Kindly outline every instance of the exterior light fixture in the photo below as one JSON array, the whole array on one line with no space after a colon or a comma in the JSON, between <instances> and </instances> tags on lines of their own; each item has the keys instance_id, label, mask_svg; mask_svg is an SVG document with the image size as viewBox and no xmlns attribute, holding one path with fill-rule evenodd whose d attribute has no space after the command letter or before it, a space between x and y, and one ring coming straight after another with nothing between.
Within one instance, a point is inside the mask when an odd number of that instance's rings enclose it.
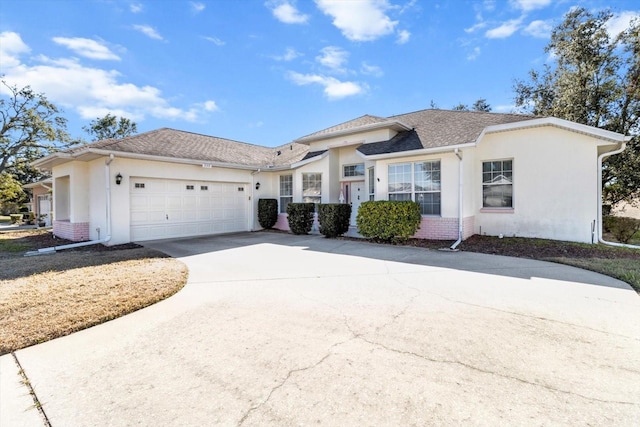
<instances>
[{"instance_id":1,"label":"exterior light fixture","mask_svg":"<svg viewBox=\"0 0 640 427\"><path fill-rule=\"evenodd\" d=\"M255 189L258 190L259 190L260 186L261 186L260 182L257 182L255 186Z\"/></svg>"},{"instance_id":2,"label":"exterior light fixture","mask_svg":"<svg viewBox=\"0 0 640 427\"><path fill-rule=\"evenodd\" d=\"M118 173L115 178L115 181L117 185L120 185L122 181L123 177L120 173Z\"/></svg>"}]
</instances>

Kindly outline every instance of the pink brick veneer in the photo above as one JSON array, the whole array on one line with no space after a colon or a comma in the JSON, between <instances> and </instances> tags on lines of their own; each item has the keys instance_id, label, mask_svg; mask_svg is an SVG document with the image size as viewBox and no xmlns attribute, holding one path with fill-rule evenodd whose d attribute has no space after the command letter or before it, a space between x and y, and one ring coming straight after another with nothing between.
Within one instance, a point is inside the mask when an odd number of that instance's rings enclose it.
<instances>
[{"instance_id":1,"label":"pink brick veneer","mask_svg":"<svg viewBox=\"0 0 640 427\"><path fill-rule=\"evenodd\" d=\"M458 218L452 218L428 217L423 217L418 232L412 237L417 238L435 240L456 240L458 237ZM467 239L474 234L474 216L463 218L463 239ZM288 232L289 228L286 214L279 214L274 228ZM314 230L318 229L317 218L314 224Z\"/></svg>"},{"instance_id":2,"label":"pink brick veneer","mask_svg":"<svg viewBox=\"0 0 640 427\"><path fill-rule=\"evenodd\" d=\"M420 226L420 228L413 237L416 238L434 240L456 240L458 237L458 218L424 217L423 216ZM463 220L463 240L474 234L474 216L470 217L465 217Z\"/></svg>"},{"instance_id":3,"label":"pink brick veneer","mask_svg":"<svg viewBox=\"0 0 640 427\"><path fill-rule=\"evenodd\" d=\"M85 241L89 240L89 222L76 223L72 223L68 221L53 221L53 234L58 237L66 239L71 241L78 242Z\"/></svg>"}]
</instances>

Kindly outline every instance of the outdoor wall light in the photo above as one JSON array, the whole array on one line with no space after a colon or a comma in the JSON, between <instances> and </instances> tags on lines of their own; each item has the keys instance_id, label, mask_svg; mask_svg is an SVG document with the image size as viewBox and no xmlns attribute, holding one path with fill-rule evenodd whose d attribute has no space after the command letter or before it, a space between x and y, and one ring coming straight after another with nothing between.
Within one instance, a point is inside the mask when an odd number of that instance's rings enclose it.
<instances>
[{"instance_id":1,"label":"outdoor wall light","mask_svg":"<svg viewBox=\"0 0 640 427\"><path fill-rule=\"evenodd\" d=\"M123 177L120 173L118 173L115 178L115 181L117 185L120 185L122 181Z\"/></svg>"},{"instance_id":2,"label":"outdoor wall light","mask_svg":"<svg viewBox=\"0 0 640 427\"><path fill-rule=\"evenodd\" d=\"M257 182L255 186L255 189L258 190L259 190L260 186L261 186L260 182Z\"/></svg>"}]
</instances>

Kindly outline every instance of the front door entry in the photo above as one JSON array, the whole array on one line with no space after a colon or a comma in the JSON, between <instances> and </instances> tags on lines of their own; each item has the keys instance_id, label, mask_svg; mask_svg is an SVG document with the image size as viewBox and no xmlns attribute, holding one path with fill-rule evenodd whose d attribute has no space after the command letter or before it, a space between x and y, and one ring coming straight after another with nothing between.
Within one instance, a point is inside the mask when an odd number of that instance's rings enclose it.
<instances>
[{"instance_id":1,"label":"front door entry","mask_svg":"<svg viewBox=\"0 0 640 427\"><path fill-rule=\"evenodd\" d=\"M349 201L352 207L351 219L350 224L355 226L356 224L357 213L361 203L366 200L365 197L365 185L364 181L360 182L351 182L349 186L350 188Z\"/></svg>"}]
</instances>

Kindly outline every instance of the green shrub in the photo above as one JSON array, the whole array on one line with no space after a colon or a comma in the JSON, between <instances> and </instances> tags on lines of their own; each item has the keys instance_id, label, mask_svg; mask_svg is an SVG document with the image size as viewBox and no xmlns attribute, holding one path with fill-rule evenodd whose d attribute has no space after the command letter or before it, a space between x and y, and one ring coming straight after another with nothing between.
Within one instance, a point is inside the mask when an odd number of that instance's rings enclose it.
<instances>
[{"instance_id":1,"label":"green shrub","mask_svg":"<svg viewBox=\"0 0 640 427\"><path fill-rule=\"evenodd\" d=\"M384 241L403 241L414 235L419 228L421 218L420 207L418 203L410 201L366 201L361 204L358 213L356 221L359 233L365 237L377 239Z\"/></svg>"},{"instance_id":2,"label":"green shrub","mask_svg":"<svg viewBox=\"0 0 640 427\"><path fill-rule=\"evenodd\" d=\"M614 236L619 242L624 243L628 243L637 232L640 231L640 220L628 217L611 217L615 219L611 226L611 231Z\"/></svg>"},{"instance_id":3,"label":"green shrub","mask_svg":"<svg viewBox=\"0 0 640 427\"><path fill-rule=\"evenodd\" d=\"M288 222L291 232L298 235L303 234L308 234L312 228L314 219L315 203L289 203L287 206Z\"/></svg>"},{"instance_id":4,"label":"green shrub","mask_svg":"<svg viewBox=\"0 0 640 427\"><path fill-rule=\"evenodd\" d=\"M612 232L614 226L616 221L616 217L609 215L604 215L602 218L602 228L604 232Z\"/></svg>"},{"instance_id":5,"label":"green shrub","mask_svg":"<svg viewBox=\"0 0 640 427\"><path fill-rule=\"evenodd\" d=\"M25 218L24 219L25 224L29 225L33 225L35 222L35 212L31 211L27 213Z\"/></svg>"},{"instance_id":6,"label":"green shrub","mask_svg":"<svg viewBox=\"0 0 640 427\"><path fill-rule=\"evenodd\" d=\"M11 223L13 224L17 224L23 220L23 215L21 214L12 214L10 215Z\"/></svg>"},{"instance_id":7,"label":"green shrub","mask_svg":"<svg viewBox=\"0 0 640 427\"><path fill-rule=\"evenodd\" d=\"M270 229L276 224L278 217L278 204L276 199L259 199L258 206L258 219L260 226L266 229Z\"/></svg>"},{"instance_id":8,"label":"green shrub","mask_svg":"<svg viewBox=\"0 0 640 427\"><path fill-rule=\"evenodd\" d=\"M349 228L351 213L352 208L350 204L320 204L318 207L318 218L320 229L320 233L330 238L339 236L347 232Z\"/></svg>"}]
</instances>

